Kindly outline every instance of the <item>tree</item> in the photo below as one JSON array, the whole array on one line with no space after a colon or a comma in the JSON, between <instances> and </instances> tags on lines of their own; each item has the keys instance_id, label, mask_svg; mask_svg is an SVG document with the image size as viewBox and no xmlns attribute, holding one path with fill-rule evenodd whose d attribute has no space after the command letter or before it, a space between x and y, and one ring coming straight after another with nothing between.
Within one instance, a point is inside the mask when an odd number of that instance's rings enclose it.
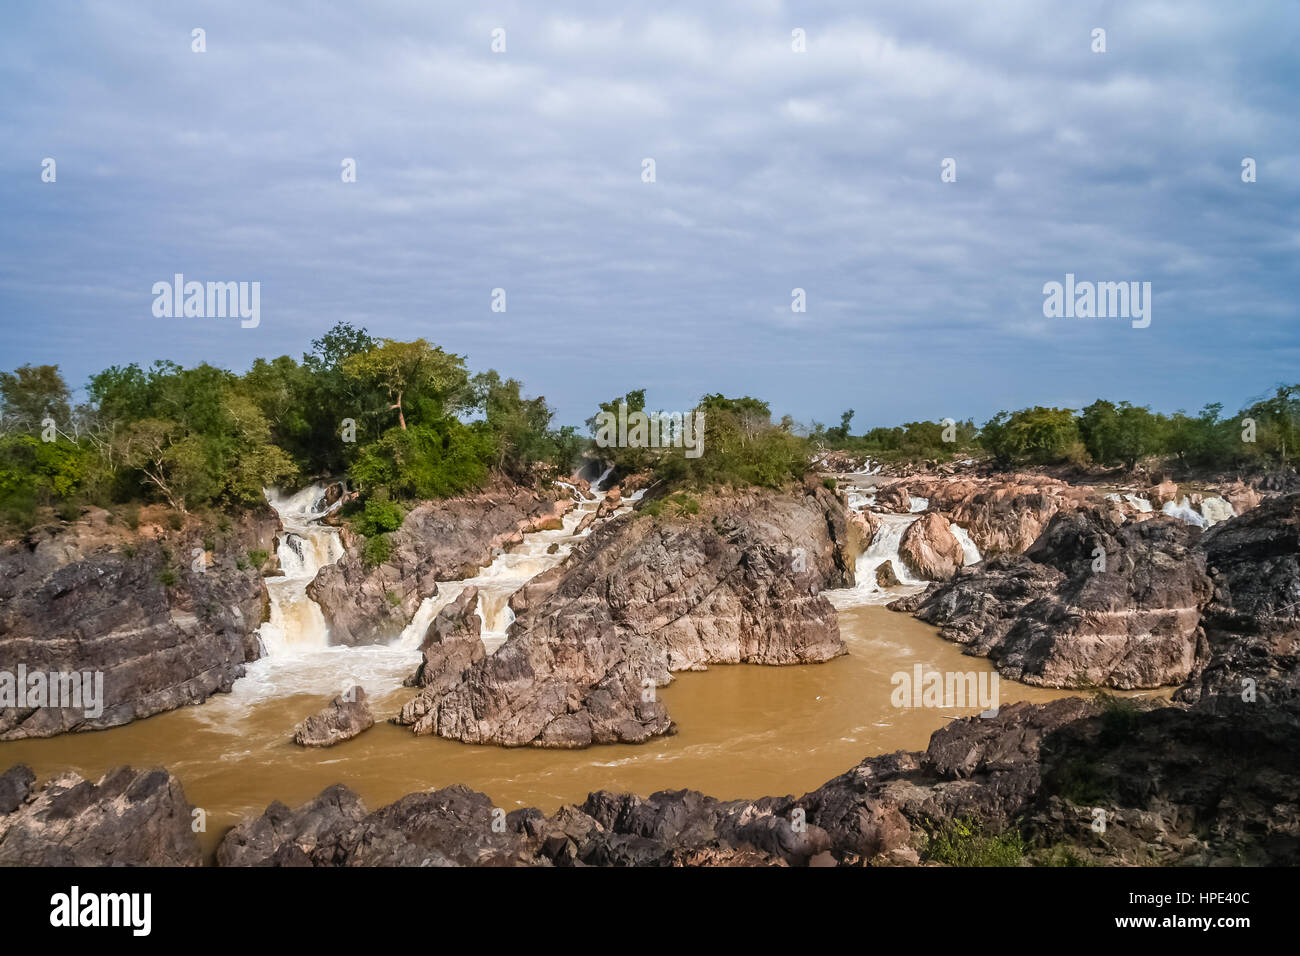
<instances>
[{"instance_id":1,"label":"tree","mask_svg":"<svg viewBox=\"0 0 1300 956\"><path fill-rule=\"evenodd\" d=\"M57 365L34 366L29 364L18 368L12 373L0 372L0 418L6 428L13 427L36 430L47 417L66 424L71 416L69 403L70 394Z\"/></svg>"},{"instance_id":2,"label":"tree","mask_svg":"<svg viewBox=\"0 0 1300 956\"><path fill-rule=\"evenodd\" d=\"M444 352L421 338L409 343L385 338L380 344L366 351L353 354L342 360L341 369L347 378L385 393L391 402L390 409L398 412L399 427L403 430L407 428L406 409L422 402L430 403L432 415L453 414L464 409L469 394L468 379L463 357Z\"/></svg>"}]
</instances>

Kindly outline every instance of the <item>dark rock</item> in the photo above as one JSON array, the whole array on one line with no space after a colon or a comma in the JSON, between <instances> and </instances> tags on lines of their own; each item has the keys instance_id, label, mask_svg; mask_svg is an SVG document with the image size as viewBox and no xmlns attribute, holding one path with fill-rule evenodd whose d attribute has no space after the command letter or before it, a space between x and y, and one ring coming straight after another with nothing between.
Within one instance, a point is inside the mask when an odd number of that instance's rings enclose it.
<instances>
[{"instance_id":1,"label":"dark rock","mask_svg":"<svg viewBox=\"0 0 1300 956\"><path fill-rule=\"evenodd\" d=\"M293 741L301 746L326 747L351 739L373 726L375 721L366 699L364 689L359 685L355 685L342 695L336 696L326 708L308 718L294 730Z\"/></svg>"},{"instance_id":2,"label":"dark rock","mask_svg":"<svg viewBox=\"0 0 1300 956\"><path fill-rule=\"evenodd\" d=\"M50 781L28 797L26 802L0 819L0 865L23 866L195 866L201 863L200 845L192 828L193 811L179 782L163 769L140 771L123 766L110 771L96 785L70 773Z\"/></svg>"}]
</instances>

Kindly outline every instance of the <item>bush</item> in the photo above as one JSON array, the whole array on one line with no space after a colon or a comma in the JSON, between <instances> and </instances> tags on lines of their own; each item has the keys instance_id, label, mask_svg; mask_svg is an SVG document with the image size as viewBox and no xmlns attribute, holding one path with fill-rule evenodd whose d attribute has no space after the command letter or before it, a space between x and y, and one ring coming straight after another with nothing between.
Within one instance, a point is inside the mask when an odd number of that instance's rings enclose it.
<instances>
[{"instance_id":1,"label":"bush","mask_svg":"<svg viewBox=\"0 0 1300 956\"><path fill-rule=\"evenodd\" d=\"M925 849L926 858L935 862L956 866L1016 866L1021 863L1026 851L1026 846L1018 831L1011 830L999 835L987 835L979 824L967 819L957 819L930 836Z\"/></svg>"},{"instance_id":2,"label":"bush","mask_svg":"<svg viewBox=\"0 0 1300 956\"><path fill-rule=\"evenodd\" d=\"M166 587L173 587L176 583L176 575L170 570L163 570L159 575L159 581Z\"/></svg>"},{"instance_id":3,"label":"bush","mask_svg":"<svg viewBox=\"0 0 1300 956\"><path fill-rule=\"evenodd\" d=\"M824 478L822 483L824 487L831 490L835 490L837 487L837 482L835 478L831 477Z\"/></svg>"},{"instance_id":4,"label":"bush","mask_svg":"<svg viewBox=\"0 0 1300 956\"><path fill-rule=\"evenodd\" d=\"M397 530L401 525L404 516L403 509L395 503L387 499L386 494L381 493L367 499L362 512L353 522L355 530L361 535L369 537Z\"/></svg>"},{"instance_id":5,"label":"bush","mask_svg":"<svg viewBox=\"0 0 1300 956\"><path fill-rule=\"evenodd\" d=\"M252 566L259 569L265 565L268 559L269 554L266 550L254 550L248 551L248 560Z\"/></svg>"},{"instance_id":6,"label":"bush","mask_svg":"<svg viewBox=\"0 0 1300 956\"><path fill-rule=\"evenodd\" d=\"M386 562L391 554L391 544L387 534L379 534L367 539L362 549L362 558L365 565L370 568L376 567Z\"/></svg>"},{"instance_id":7,"label":"bush","mask_svg":"<svg viewBox=\"0 0 1300 956\"><path fill-rule=\"evenodd\" d=\"M640 513L653 517L664 515L671 517L679 517L697 515L700 510L700 505L697 499L684 493L677 493L665 498L657 499L647 503L640 509Z\"/></svg>"}]
</instances>

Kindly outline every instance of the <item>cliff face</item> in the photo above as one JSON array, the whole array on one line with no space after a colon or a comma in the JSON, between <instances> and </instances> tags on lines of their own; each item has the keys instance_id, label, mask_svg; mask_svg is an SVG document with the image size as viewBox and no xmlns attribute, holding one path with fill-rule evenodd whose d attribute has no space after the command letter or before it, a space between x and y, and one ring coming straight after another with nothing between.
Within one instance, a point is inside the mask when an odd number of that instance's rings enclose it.
<instances>
[{"instance_id":1,"label":"cliff face","mask_svg":"<svg viewBox=\"0 0 1300 956\"><path fill-rule=\"evenodd\" d=\"M1201 620L1207 642L1204 665L1178 695L1178 699L1190 702L1202 701L1204 706L1217 712L1256 712L1261 704L1300 709L1300 555L1300 492L1267 500L1248 513L1215 526L1203 535L1200 546L1215 590Z\"/></svg>"},{"instance_id":2,"label":"cliff face","mask_svg":"<svg viewBox=\"0 0 1300 956\"><path fill-rule=\"evenodd\" d=\"M137 535L104 524L101 511L74 528L38 530L0 551L0 671L10 673L102 673L102 712L91 715L85 707L36 707L13 700L14 706L0 706L0 739L47 736L71 730L103 729L205 699L215 692L226 691L260 652L256 633L267 612L267 595L260 572L246 560L248 550L273 551L277 519L267 508L249 513L204 556L204 572L194 571L192 551L203 547L203 535L178 531L157 537Z\"/></svg>"},{"instance_id":3,"label":"cliff face","mask_svg":"<svg viewBox=\"0 0 1300 956\"><path fill-rule=\"evenodd\" d=\"M1030 684L1061 687L1103 686L1129 689L1182 683L1191 673L1197 658L1200 610L1209 600L1211 588L1203 554L1194 547L1200 532L1163 515L1144 522L1120 525L1104 510L1087 508L1057 514L1024 555L998 557L960 570L951 581L891 605L939 627L943 637L965 645L967 653L991 658L1004 676Z\"/></svg>"},{"instance_id":4,"label":"cliff face","mask_svg":"<svg viewBox=\"0 0 1300 956\"><path fill-rule=\"evenodd\" d=\"M564 562L531 581L511 601L517 617L507 642L492 656L471 665L453 685L427 689L398 719L420 733L433 733L467 742L563 747L612 742L638 742L671 730L671 720L653 689L670 681L670 671L702 668L712 663L784 664L827 660L844 652L835 610L819 591L853 582L846 548L848 529L842 504L832 492L819 487L798 495L752 494L708 502L699 516L672 518L624 515L600 525Z\"/></svg>"},{"instance_id":5,"label":"cliff face","mask_svg":"<svg viewBox=\"0 0 1300 956\"><path fill-rule=\"evenodd\" d=\"M523 533L556 526L574 502L543 497L517 486L502 486L477 495L422 503L407 514L400 528L389 534L390 557L375 567L367 565L355 540L337 563L323 568L308 588L308 595L321 605L333 643L354 645L384 642L396 636L409 622L423 599L437 594L437 582L466 578L488 563L501 547L520 541Z\"/></svg>"}]
</instances>

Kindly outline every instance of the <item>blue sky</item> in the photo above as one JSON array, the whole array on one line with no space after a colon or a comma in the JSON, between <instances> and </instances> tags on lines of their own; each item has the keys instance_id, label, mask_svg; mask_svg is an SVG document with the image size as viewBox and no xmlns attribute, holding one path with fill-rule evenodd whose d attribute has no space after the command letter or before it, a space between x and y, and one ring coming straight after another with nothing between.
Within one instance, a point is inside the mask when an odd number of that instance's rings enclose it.
<instances>
[{"instance_id":1,"label":"blue sky","mask_svg":"<svg viewBox=\"0 0 1300 956\"><path fill-rule=\"evenodd\" d=\"M244 369L256 356L299 355L336 320L361 324L377 335L427 339L522 381L576 424L612 395L645 386L653 407L687 408L704 392L758 395L804 422L857 409L856 426L949 416L982 420L1001 408L1122 398L1168 410L1222 400L1230 409L1300 375L1300 3L1160 2L598 3L17 2L0 12L0 367L57 362L75 387L105 365L164 358ZM179 272L199 281L260 281L262 324L243 330L236 319L155 319L151 286ZM1072 273L1082 280L1152 282L1152 325L1138 330L1122 319L1045 319L1042 286ZM342 159L357 160L357 183L340 181ZM1256 159L1258 182L1241 182L1241 160ZM807 313L790 311L793 288L806 289ZM941 161L956 159L957 182L940 182ZM56 159L57 182L40 181L44 157ZM206 30L206 53L191 52L193 28ZM496 287L506 289L507 312L489 310ZM1107 53L1091 51L1095 27L1105 28ZM656 183L641 182L645 157L656 160ZM491 52L493 29L505 29L506 52ZM791 50L793 29L806 31L806 53Z\"/></svg>"}]
</instances>

